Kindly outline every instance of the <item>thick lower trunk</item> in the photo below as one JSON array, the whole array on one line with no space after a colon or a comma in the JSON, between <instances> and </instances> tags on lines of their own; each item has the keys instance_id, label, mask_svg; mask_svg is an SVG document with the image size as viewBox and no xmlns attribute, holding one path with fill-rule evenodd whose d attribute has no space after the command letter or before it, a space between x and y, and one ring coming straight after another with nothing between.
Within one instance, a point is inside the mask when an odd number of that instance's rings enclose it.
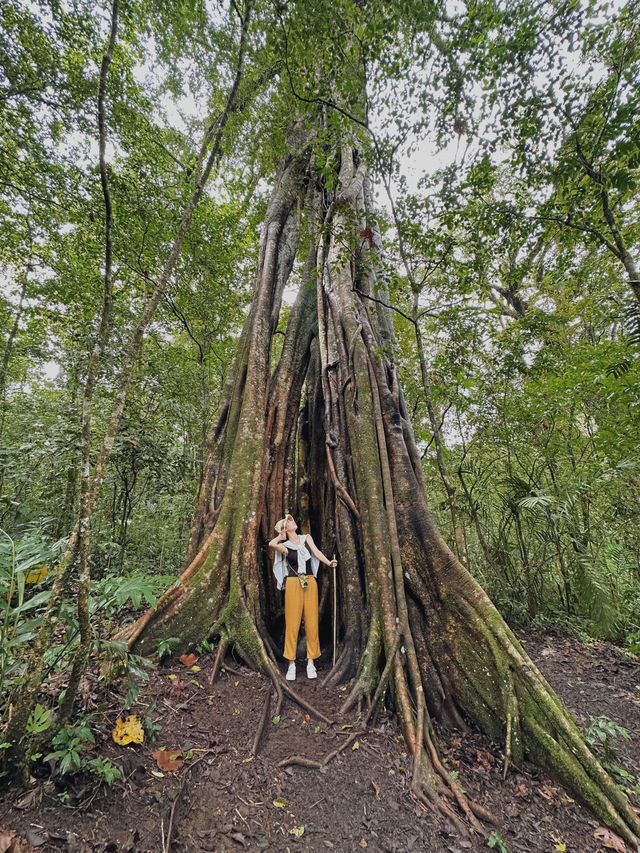
<instances>
[{"instance_id":1,"label":"thick lower trunk","mask_svg":"<svg viewBox=\"0 0 640 853\"><path fill-rule=\"evenodd\" d=\"M146 615L142 621L121 634L149 653L167 630L187 647L214 633L235 644L240 654L251 664L259 667L265 656L261 635L264 619L262 604L272 581L258 570L264 559L261 534L271 527L289 495L282 490L290 458L288 450L295 438L297 411L313 327L313 315L304 304L314 297L308 286L313 264L308 263L304 273L306 285L291 313L282 355L280 372L270 379L271 342L278 320L283 290L291 272L300 238L296 207L304 193L308 156L306 144L303 138L295 155L287 157L282 165L263 228L253 302L225 390L221 412L212 432L209 455L188 550L188 563L176 585L162 598L156 611ZM266 495L278 504L269 510L272 514L264 521ZM279 474L270 478L273 467Z\"/></svg>"}]
</instances>

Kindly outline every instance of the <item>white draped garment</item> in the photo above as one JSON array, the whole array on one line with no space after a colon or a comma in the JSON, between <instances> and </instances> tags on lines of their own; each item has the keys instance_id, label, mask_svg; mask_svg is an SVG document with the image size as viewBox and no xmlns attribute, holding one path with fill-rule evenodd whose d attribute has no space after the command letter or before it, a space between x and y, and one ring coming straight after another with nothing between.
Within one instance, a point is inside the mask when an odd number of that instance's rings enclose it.
<instances>
[{"instance_id":1,"label":"white draped garment","mask_svg":"<svg viewBox=\"0 0 640 853\"><path fill-rule=\"evenodd\" d=\"M311 559L312 573L316 578L319 566L319 560L307 549L305 544L307 536L302 533L299 544L295 544L288 540L281 543L291 551L297 551L298 573L306 574L306 564L307 560ZM277 583L277 588L281 591L284 587L285 580L289 573L289 564L287 558L276 549L273 570Z\"/></svg>"}]
</instances>

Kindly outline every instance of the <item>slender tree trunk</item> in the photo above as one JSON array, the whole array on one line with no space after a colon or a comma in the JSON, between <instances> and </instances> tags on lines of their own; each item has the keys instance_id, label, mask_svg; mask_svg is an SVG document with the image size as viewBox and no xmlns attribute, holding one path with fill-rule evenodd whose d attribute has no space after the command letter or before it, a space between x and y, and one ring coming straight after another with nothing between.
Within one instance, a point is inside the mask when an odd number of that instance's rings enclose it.
<instances>
[{"instance_id":1,"label":"slender tree trunk","mask_svg":"<svg viewBox=\"0 0 640 853\"><path fill-rule=\"evenodd\" d=\"M0 441L4 433L5 417L6 412L5 410L6 404L5 400L8 369L15 340L19 329L20 321L22 316L28 281L28 268L22 273L22 281L18 303L14 317L14 321L8 334L0 366ZM4 485L5 471L4 463L0 463L0 497L2 497Z\"/></svg>"},{"instance_id":2,"label":"slender tree trunk","mask_svg":"<svg viewBox=\"0 0 640 853\"><path fill-rule=\"evenodd\" d=\"M12 745L3 751L0 760L8 775L26 773L31 744L25 734L27 722L36 704L45 666L44 654L51 644L59 610L67 591L71 570L79 555L81 588L78 595L79 618L82 622L81 649L75 659L71 676L70 687L76 688L85 665L90 647L90 626L88 622L88 544L89 528L123 412L134 366L141 350L145 333L168 284L181 252L186 233L210 175L220 157L223 138L230 117L236 108L239 87L243 74L252 1L247 0L244 7L235 76L223 113L210 121L204 134L194 172L194 189L181 217L172 246L153 292L142 310L122 360L111 416L92 474L87 468L89 455L84 451L83 490L81 498L81 514L73 529L57 571L49 601L19 684L10 702L11 714L4 737ZM58 721L63 724L70 711L74 690L67 690L68 697L59 710ZM90 362L87 386L92 378L92 369L96 378L100 361L97 355ZM115 28L117 24L118 0L113 1L111 39L115 38ZM101 87L110 63L103 60L101 72ZM105 321L104 305L108 305L106 285L102 321L108 329L108 314ZM91 425L85 413L82 423ZM105 201L109 208L107 183ZM105 250L110 257L109 242Z\"/></svg>"}]
</instances>

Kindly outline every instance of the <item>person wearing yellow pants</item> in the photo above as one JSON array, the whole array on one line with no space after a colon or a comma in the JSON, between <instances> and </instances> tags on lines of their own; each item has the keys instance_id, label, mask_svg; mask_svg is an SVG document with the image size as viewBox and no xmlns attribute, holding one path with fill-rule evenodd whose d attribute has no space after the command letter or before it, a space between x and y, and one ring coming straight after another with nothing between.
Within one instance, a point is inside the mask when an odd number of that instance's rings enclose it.
<instances>
[{"instance_id":1,"label":"person wearing yellow pants","mask_svg":"<svg viewBox=\"0 0 640 853\"><path fill-rule=\"evenodd\" d=\"M317 548L310 534L297 534L297 524L291 515L287 515L275 525L278 536L269 542L269 546L275 551L274 564L274 572L279 590L285 588L285 640L284 657L290 661L285 679L294 681L297 673L295 664L298 635L302 618L304 617L307 652L307 677L311 679L318 677L314 660L320 656L318 629L318 592L316 578L320 561L330 567L338 565L336 560L330 560Z\"/></svg>"}]
</instances>

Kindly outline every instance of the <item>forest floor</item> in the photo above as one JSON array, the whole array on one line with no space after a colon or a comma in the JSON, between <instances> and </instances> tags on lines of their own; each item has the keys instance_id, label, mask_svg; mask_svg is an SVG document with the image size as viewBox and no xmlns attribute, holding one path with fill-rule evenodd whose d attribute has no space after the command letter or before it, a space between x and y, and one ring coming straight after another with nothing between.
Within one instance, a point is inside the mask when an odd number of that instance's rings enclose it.
<instances>
[{"instance_id":1,"label":"forest floor","mask_svg":"<svg viewBox=\"0 0 640 853\"><path fill-rule=\"evenodd\" d=\"M486 851L487 839L463 837L416 803L409 794L410 761L394 720L380 720L320 770L279 764L293 754L321 760L344 742L357 723L357 713L341 717L338 711L346 690L325 690L318 681L308 681L300 663L294 689L336 723L329 727L286 699L279 720L268 720L257 758L249 757L269 686L263 677L231 661L212 687L208 684L214 655L200 656L195 672L175 659L153 671L130 712L143 716L150 703L157 702L150 716L159 729L157 740L136 746L118 746L110 735L124 702L115 685L94 682L85 698L89 705L107 701L109 706L94 717L95 744L87 751L93 756L108 758L121 769L124 778L108 788L87 774L36 781L30 789L6 793L0 801L0 851L63 850L72 853L144 851L166 853L168 839L171 851L272 851L276 853L380 851ZM497 817L492 849L514 853L588 853L625 848L612 836L605 836L597 820L550 777L527 763L510 770L504 782L502 747L476 732L465 734L440 731L440 744L447 768L456 772L465 791ZM640 666L604 642L588 646L569 636L529 634L522 637L529 653L585 730L592 717L607 717L629 730L631 741L620 737L614 742L620 764L632 775L640 776ZM160 770L152 754L162 748L185 755L185 765L173 772ZM12 830L29 843L9 845L7 830Z\"/></svg>"}]
</instances>

